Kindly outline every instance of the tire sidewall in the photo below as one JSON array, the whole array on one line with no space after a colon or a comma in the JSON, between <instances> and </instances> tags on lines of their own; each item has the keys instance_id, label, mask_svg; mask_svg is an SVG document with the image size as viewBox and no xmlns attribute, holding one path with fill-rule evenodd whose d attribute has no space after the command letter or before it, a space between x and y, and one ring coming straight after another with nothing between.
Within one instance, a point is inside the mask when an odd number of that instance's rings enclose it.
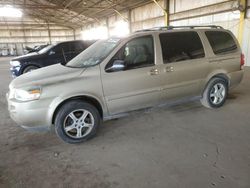
<instances>
[{"instance_id":1,"label":"tire sidewall","mask_svg":"<svg viewBox=\"0 0 250 188\"><path fill-rule=\"evenodd\" d=\"M216 78L212 80L211 81L208 85L206 93L207 101L212 108L218 108L224 105L225 102L228 94L228 86L225 80L218 78ZM212 90L214 85L219 83L224 85L223 86L225 87L225 96L223 100L218 104L214 104L211 100L210 96L211 90Z\"/></svg>"},{"instance_id":2,"label":"tire sidewall","mask_svg":"<svg viewBox=\"0 0 250 188\"><path fill-rule=\"evenodd\" d=\"M88 103L80 101L71 101L62 106L58 113L57 113L55 121L55 130L57 135L64 141L71 144L80 143L85 141L91 138L96 135L98 127L99 127L100 123L100 115L96 108L92 105ZM90 112L92 115L94 119L94 125L92 129L89 134L81 138L73 138L69 136L65 133L64 126L64 121L68 114L77 109L84 109Z\"/></svg>"},{"instance_id":3,"label":"tire sidewall","mask_svg":"<svg viewBox=\"0 0 250 188\"><path fill-rule=\"evenodd\" d=\"M22 73L24 74L30 72L31 69L32 71L38 69L38 67L33 65L28 65L30 66L26 66L23 70Z\"/></svg>"}]
</instances>

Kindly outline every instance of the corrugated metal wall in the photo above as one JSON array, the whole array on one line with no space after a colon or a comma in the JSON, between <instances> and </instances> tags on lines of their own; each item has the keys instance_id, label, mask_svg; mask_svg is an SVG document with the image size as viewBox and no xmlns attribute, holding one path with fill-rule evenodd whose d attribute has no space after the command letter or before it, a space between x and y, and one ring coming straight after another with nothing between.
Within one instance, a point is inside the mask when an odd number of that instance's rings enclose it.
<instances>
[{"instance_id":1,"label":"corrugated metal wall","mask_svg":"<svg viewBox=\"0 0 250 188\"><path fill-rule=\"evenodd\" d=\"M50 41L49 36L48 29L42 29L44 28L38 29L4 29L0 28L0 43L23 43L27 44L32 43L30 44L41 43L49 43ZM57 42L67 40L73 40L74 38L73 30L71 30L63 28L50 28L51 42Z\"/></svg>"},{"instance_id":2,"label":"corrugated metal wall","mask_svg":"<svg viewBox=\"0 0 250 188\"><path fill-rule=\"evenodd\" d=\"M248 66L250 66L250 9L247 10L247 11L244 27L244 32L242 45L243 53L244 51L246 61ZM250 7L250 1L248 1L248 5L246 6Z\"/></svg>"},{"instance_id":3,"label":"corrugated metal wall","mask_svg":"<svg viewBox=\"0 0 250 188\"><path fill-rule=\"evenodd\" d=\"M245 55L245 59L248 66L250 66L250 18L249 18L245 20L244 31L242 46L242 49Z\"/></svg>"},{"instance_id":4,"label":"corrugated metal wall","mask_svg":"<svg viewBox=\"0 0 250 188\"><path fill-rule=\"evenodd\" d=\"M136 8L131 11L131 31L135 31L138 30L143 29L160 26L164 26L164 14L162 10L157 6L153 3L150 3L150 4L140 7ZM163 8L164 4L163 1L159 1L159 3Z\"/></svg>"},{"instance_id":5,"label":"corrugated metal wall","mask_svg":"<svg viewBox=\"0 0 250 188\"><path fill-rule=\"evenodd\" d=\"M208 24L219 25L225 28L230 30L237 36L238 36L240 13L239 11L235 10L237 6L237 1L229 0L189 0L170 0L170 25L204 25ZM148 4L122 13L130 22L130 31L133 32L137 30L160 26L164 26L165 22L164 18L164 14L161 8L152 2ZM247 65L250 66L250 13L249 9L247 13L247 17L245 20L243 41L242 45L242 49L245 55L246 59ZM103 19L101 25L108 26L110 30L114 27L114 23L118 20L123 20L119 15L114 15L109 17L107 23ZM160 0L159 3L163 8L164 5L164 1ZM91 26L87 26L81 30L83 30L91 28ZM250 1L248 1L248 6L250 6ZM95 24L96 26L101 24Z\"/></svg>"},{"instance_id":6,"label":"corrugated metal wall","mask_svg":"<svg viewBox=\"0 0 250 188\"><path fill-rule=\"evenodd\" d=\"M234 11L238 1L228 0L185 0L170 0L170 25L190 25L213 24L220 25L227 29L231 30L237 37L238 31L240 14L239 11ZM130 31L133 32L137 30L160 26L165 26L164 14L162 9L154 3L152 3L126 11L121 12L122 16L118 14L102 19L96 22L75 30L76 31L60 27L50 27L51 32L51 41L55 42L74 39L74 34L76 39L82 39L81 32L100 26L104 26L108 28L110 36L114 32L116 23L120 21L126 20L130 22L129 26ZM0 30L0 48L2 43L9 43L7 44L15 43L35 45L38 43L47 43L50 41L47 28L31 29L25 29L21 28L15 29L11 29L7 26L3 29L1 25ZM245 19L243 43L242 46L243 51L246 57L247 63L250 67L250 11L248 10L246 19ZM158 3L164 8L164 0L159 0ZM250 6L250 1L248 1L248 6Z\"/></svg>"},{"instance_id":7,"label":"corrugated metal wall","mask_svg":"<svg viewBox=\"0 0 250 188\"><path fill-rule=\"evenodd\" d=\"M17 21L21 21L13 18L8 20L4 19L6 22L6 24L0 24L0 55L6 55L1 52L8 49L10 54L14 48L18 55L23 55L25 46L33 47L37 45L52 43L69 40L74 40L74 31L66 27L57 26L53 24L54 25L47 25L46 23L38 25L34 20L28 19L24 21L22 19L23 25L17 24Z\"/></svg>"}]
</instances>

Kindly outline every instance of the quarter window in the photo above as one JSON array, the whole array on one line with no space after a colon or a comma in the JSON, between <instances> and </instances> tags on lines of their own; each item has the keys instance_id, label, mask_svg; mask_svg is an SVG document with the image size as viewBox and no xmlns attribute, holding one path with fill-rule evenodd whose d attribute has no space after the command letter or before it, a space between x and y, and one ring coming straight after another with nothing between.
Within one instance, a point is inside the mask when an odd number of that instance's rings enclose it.
<instances>
[{"instance_id":1,"label":"quarter window","mask_svg":"<svg viewBox=\"0 0 250 188\"><path fill-rule=\"evenodd\" d=\"M108 71L109 69L114 63L117 60L124 63L124 70L126 70L144 67L153 65L154 63L154 52L153 37L151 36L143 36L145 37L141 37L134 39L133 39L123 46L116 54L107 65L105 69L106 69L107 72L115 72L113 71Z\"/></svg>"},{"instance_id":2,"label":"quarter window","mask_svg":"<svg viewBox=\"0 0 250 188\"><path fill-rule=\"evenodd\" d=\"M197 59L205 57L204 49L200 39L197 33L195 32L177 32L173 33L163 33L159 35L161 44L162 50L163 59L164 63L169 63L182 61L194 59Z\"/></svg>"},{"instance_id":3,"label":"quarter window","mask_svg":"<svg viewBox=\"0 0 250 188\"><path fill-rule=\"evenodd\" d=\"M213 50L214 54L222 54L234 52L237 50L237 46L233 38L229 33L220 31L206 31L205 33L211 46Z\"/></svg>"}]
</instances>

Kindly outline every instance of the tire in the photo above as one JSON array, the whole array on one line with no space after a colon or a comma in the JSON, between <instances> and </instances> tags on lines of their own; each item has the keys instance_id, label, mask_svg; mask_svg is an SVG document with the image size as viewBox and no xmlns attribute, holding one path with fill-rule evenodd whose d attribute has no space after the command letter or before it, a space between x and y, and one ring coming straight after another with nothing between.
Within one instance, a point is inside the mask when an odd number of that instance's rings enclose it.
<instances>
[{"instance_id":1,"label":"tire","mask_svg":"<svg viewBox=\"0 0 250 188\"><path fill-rule=\"evenodd\" d=\"M97 109L92 105L86 102L79 100L76 100L68 102L61 107L56 116L55 123L55 129L56 133L58 136L60 138L65 142L72 144L80 143L90 139L96 135L98 127L99 127L101 120L100 114L99 113Z\"/></svg>"},{"instance_id":2,"label":"tire","mask_svg":"<svg viewBox=\"0 0 250 188\"><path fill-rule=\"evenodd\" d=\"M30 72L39 68L39 67L32 65L28 65L30 66L25 67L23 71L21 72L24 74Z\"/></svg>"},{"instance_id":3,"label":"tire","mask_svg":"<svg viewBox=\"0 0 250 188\"><path fill-rule=\"evenodd\" d=\"M203 93L201 100L202 105L208 108L218 108L224 105L225 102L228 94L228 85L226 80L221 78L215 77L217 78L212 78L207 85L206 88Z\"/></svg>"}]
</instances>

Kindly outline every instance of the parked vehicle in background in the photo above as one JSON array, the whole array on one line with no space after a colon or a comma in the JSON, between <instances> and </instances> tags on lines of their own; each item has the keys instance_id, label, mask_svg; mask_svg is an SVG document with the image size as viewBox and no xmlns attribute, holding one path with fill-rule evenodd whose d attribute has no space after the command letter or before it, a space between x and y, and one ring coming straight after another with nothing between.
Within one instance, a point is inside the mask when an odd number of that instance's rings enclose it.
<instances>
[{"instance_id":1,"label":"parked vehicle in background","mask_svg":"<svg viewBox=\"0 0 250 188\"><path fill-rule=\"evenodd\" d=\"M119 117L130 111L146 108L178 100L182 101L189 98L198 97L204 106L210 108L219 108L225 103L229 89L233 88L241 82L243 74L244 57L236 39L231 32L218 26L189 26L187 27L166 27L150 29L137 32L126 38L112 38L97 42L78 56L66 64L59 64L26 74L12 81L9 87L10 91L7 95L9 112L12 119L25 128L37 129L41 126L54 127L58 136L67 143L77 143L87 140L94 136L101 121Z\"/></svg>"},{"instance_id":2,"label":"parked vehicle in background","mask_svg":"<svg viewBox=\"0 0 250 188\"><path fill-rule=\"evenodd\" d=\"M48 46L50 44L44 44L46 45L41 45L35 46L35 47L28 50L28 53L37 52Z\"/></svg>"},{"instance_id":3,"label":"parked vehicle in background","mask_svg":"<svg viewBox=\"0 0 250 188\"><path fill-rule=\"evenodd\" d=\"M10 61L11 68L10 69L13 77L16 77L28 72L30 72L36 69L47 66L59 63L64 64L65 64L76 56L84 50L94 43L94 41L86 41L78 40L76 41L70 41L62 42L55 44L49 45L43 48L37 52L34 52L21 56L15 58Z\"/></svg>"},{"instance_id":4,"label":"parked vehicle in background","mask_svg":"<svg viewBox=\"0 0 250 188\"><path fill-rule=\"evenodd\" d=\"M5 47L1 49L1 56L8 56L9 54L9 49L6 47Z\"/></svg>"}]
</instances>

